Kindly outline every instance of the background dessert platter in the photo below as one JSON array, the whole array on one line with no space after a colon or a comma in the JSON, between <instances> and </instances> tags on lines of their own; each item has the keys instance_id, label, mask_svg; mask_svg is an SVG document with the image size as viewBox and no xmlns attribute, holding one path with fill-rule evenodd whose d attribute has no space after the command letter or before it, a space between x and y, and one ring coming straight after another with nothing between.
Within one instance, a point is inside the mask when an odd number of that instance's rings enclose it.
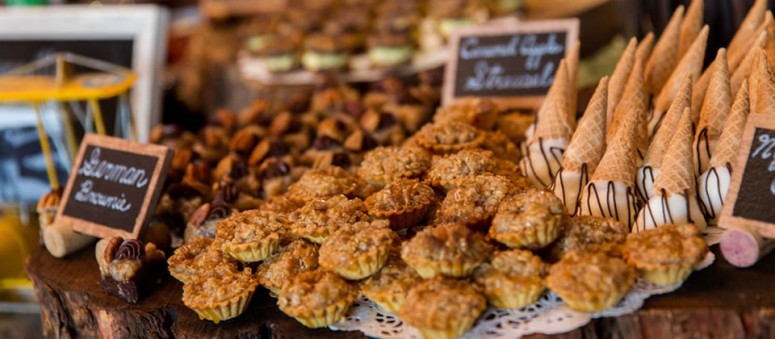
<instances>
[{"instance_id":1,"label":"background dessert platter","mask_svg":"<svg viewBox=\"0 0 775 339\"><path fill-rule=\"evenodd\" d=\"M535 333L553 334L598 326L628 327L619 323L641 316L648 325L662 320L636 312L645 305L652 313L662 305L666 314L697 314L680 303L711 307L738 305L720 313L727 319L751 304L743 295L760 293L772 276L763 268L741 273L718 261L708 247L722 241L721 249L732 265L751 266L771 248L758 228L735 228L719 239L725 218L717 213L739 193L731 178L746 166L752 122L770 123L775 112L775 80L772 75L775 23L764 1L757 1L727 49L719 49L711 66L702 72L709 27L702 27L702 0L677 9L658 41L631 39L611 75L600 80L580 119L576 120L578 45L570 47L556 69L551 87L534 117L506 108L487 98L461 98L436 110L441 96L440 75L423 70L411 86L389 76L363 95L332 77L318 78L315 91L280 102L257 101L237 114L222 109L198 134L163 125L152 131L152 142L174 150L151 225L138 240L125 233L102 238L91 253L70 248L61 260L41 250L30 256L27 269L45 306L42 314L46 333L61 337L73 331L86 335L155 333L161 336L231 336L279 331L288 336L327 336L332 334L308 329L358 330L373 337L515 337ZM716 291L712 284L725 280L751 290ZM44 211L56 213L57 191L42 199ZM46 269L57 266L85 274L69 276ZM668 297L646 298L677 290L673 304ZM708 336L719 322L703 321ZM134 305L115 308L116 296ZM605 325L593 319L620 316ZM775 297L767 295L762 304L775 305Z\"/></svg>"},{"instance_id":2,"label":"background dessert platter","mask_svg":"<svg viewBox=\"0 0 775 339\"><path fill-rule=\"evenodd\" d=\"M451 31L456 28L485 23L509 25L516 22L516 6L507 2L480 3L452 1L404 2L400 4L384 3L375 9L355 3L313 13L307 11L328 2L303 4L308 1L301 1L296 6L290 5L287 13L283 17L280 13L256 20L256 24L244 30L246 43L238 58L239 69L243 78L269 85L307 85L315 83L315 73L322 71L335 71L346 82L373 82L383 79L388 75L409 76L444 65L451 55L447 42ZM274 40L281 40L278 45Z\"/></svg>"}]
</instances>

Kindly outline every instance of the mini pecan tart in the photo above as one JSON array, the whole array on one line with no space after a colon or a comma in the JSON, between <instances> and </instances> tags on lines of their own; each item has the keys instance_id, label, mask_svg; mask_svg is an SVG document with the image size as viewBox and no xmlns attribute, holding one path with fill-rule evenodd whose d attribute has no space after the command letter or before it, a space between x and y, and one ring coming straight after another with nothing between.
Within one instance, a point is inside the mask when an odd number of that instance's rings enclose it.
<instances>
[{"instance_id":1,"label":"mini pecan tart","mask_svg":"<svg viewBox=\"0 0 775 339\"><path fill-rule=\"evenodd\" d=\"M395 230L405 229L414 226L423 219L429 210L436 197L434 190L428 185L416 179L399 179L390 183L381 190L370 196L366 199L365 203L370 215L378 219L389 219L391 228Z\"/></svg>"},{"instance_id":2,"label":"mini pecan tart","mask_svg":"<svg viewBox=\"0 0 775 339\"><path fill-rule=\"evenodd\" d=\"M487 303L485 297L478 293L472 284L459 280L437 277L437 278L423 282L410 290L399 311L400 317L408 323L418 329L425 338L456 338L467 332L485 309Z\"/></svg>"},{"instance_id":3,"label":"mini pecan tart","mask_svg":"<svg viewBox=\"0 0 775 339\"><path fill-rule=\"evenodd\" d=\"M319 264L324 268L334 272L349 280L356 280L365 278L377 272L386 262L394 245L398 240L397 235L390 229L386 221L375 221L373 222L361 222L344 225L329 237L321 246L319 254Z\"/></svg>"},{"instance_id":4,"label":"mini pecan tart","mask_svg":"<svg viewBox=\"0 0 775 339\"><path fill-rule=\"evenodd\" d=\"M297 239L281 249L278 253L268 258L261 263L257 270L257 274L261 285L270 290L271 294L277 296L284 285L291 281L293 277L301 273L314 270L318 267L318 246L303 239Z\"/></svg>"},{"instance_id":5,"label":"mini pecan tart","mask_svg":"<svg viewBox=\"0 0 775 339\"><path fill-rule=\"evenodd\" d=\"M508 178L491 174L485 174L462 178L455 183L456 187L449 192L442 202L438 215L443 223L462 223L475 230L487 230L493 217L496 213L500 204L514 194L514 186Z\"/></svg>"},{"instance_id":6,"label":"mini pecan tart","mask_svg":"<svg viewBox=\"0 0 775 339\"><path fill-rule=\"evenodd\" d=\"M482 264L474 273L474 281L481 286L483 292L491 304L500 309L518 309L535 303L541 295L545 288L544 278L548 272L548 268L537 255L525 250L509 250L494 254L491 262Z\"/></svg>"},{"instance_id":7,"label":"mini pecan tart","mask_svg":"<svg viewBox=\"0 0 775 339\"><path fill-rule=\"evenodd\" d=\"M318 269L314 271L304 272L296 276L282 288L278 296L278 305L281 311L294 318L305 326L312 328L326 327L339 321L344 317L358 293L355 287L334 273Z\"/></svg>"},{"instance_id":8,"label":"mini pecan tart","mask_svg":"<svg viewBox=\"0 0 775 339\"><path fill-rule=\"evenodd\" d=\"M572 217L566 217L563 222L564 226L560 238L550 247L557 260L565 254L573 250L578 250L593 251L607 244L623 244L629 233L627 226L621 222L611 218L592 216L576 216Z\"/></svg>"},{"instance_id":9,"label":"mini pecan tart","mask_svg":"<svg viewBox=\"0 0 775 339\"><path fill-rule=\"evenodd\" d=\"M421 148L413 147L379 147L365 154L361 167L357 171L358 175L371 185L379 188L383 187L393 180L400 178L415 178L420 176L426 172L430 167L431 163L431 156L428 152Z\"/></svg>"},{"instance_id":10,"label":"mini pecan tart","mask_svg":"<svg viewBox=\"0 0 775 339\"><path fill-rule=\"evenodd\" d=\"M434 117L436 123L453 121L468 124L477 128L485 130L490 130L494 128L499 114L499 107L491 100L483 98L466 98L457 100L449 105L444 106L439 108Z\"/></svg>"},{"instance_id":11,"label":"mini pecan tart","mask_svg":"<svg viewBox=\"0 0 775 339\"><path fill-rule=\"evenodd\" d=\"M364 281L361 287L364 295L368 298L373 301L382 309L391 313L396 314L404 301L409 290L423 281L414 269L410 267L397 256L393 255L381 270Z\"/></svg>"},{"instance_id":12,"label":"mini pecan tart","mask_svg":"<svg viewBox=\"0 0 775 339\"><path fill-rule=\"evenodd\" d=\"M457 179L488 173L494 173L496 166L496 160L492 152L479 149L466 149L457 153L445 156L437 160L434 160L428 173L427 178L434 187L438 187L448 191L454 189Z\"/></svg>"},{"instance_id":13,"label":"mini pecan tart","mask_svg":"<svg viewBox=\"0 0 775 339\"><path fill-rule=\"evenodd\" d=\"M549 288L560 296L572 309L583 312L599 312L617 304L632 287L636 279L635 271L622 259L602 251L589 252L576 250L566 254L561 261L551 267L546 281Z\"/></svg>"},{"instance_id":14,"label":"mini pecan tart","mask_svg":"<svg viewBox=\"0 0 775 339\"><path fill-rule=\"evenodd\" d=\"M189 281L196 277L209 275L220 276L226 273L238 271L238 261L220 250L218 246L214 244L214 239L201 237L193 240L176 249L174 253L168 260L169 270L170 274L178 280L184 283Z\"/></svg>"},{"instance_id":15,"label":"mini pecan tart","mask_svg":"<svg viewBox=\"0 0 775 339\"><path fill-rule=\"evenodd\" d=\"M435 123L426 125L417 132L415 142L420 146L436 154L447 154L454 153L467 148L475 148L480 146L484 141L484 136L483 132L470 125L457 122L443 122L441 123Z\"/></svg>"},{"instance_id":16,"label":"mini pecan tart","mask_svg":"<svg viewBox=\"0 0 775 339\"><path fill-rule=\"evenodd\" d=\"M489 237L512 248L540 249L552 243L559 235L562 229L564 206L561 200L550 191L533 189L524 192L513 199L506 202L501 205L492 221L492 225L489 231Z\"/></svg>"},{"instance_id":17,"label":"mini pecan tart","mask_svg":"<svg viewBox=\"0 0 775 339\"><path fill-rule=\"evenodd\" d=\"M206 319L216 323L237 317L246 309L258 284L258 280L249 267L241 272L231 272L217 276L207 275L199 276L184 284L182 299L185 305L197 313L200 319Z\"/></svg>"},{"instance_id":18,"label":"mini pecan tart","mask_svg":"<svg viewBox=\"0 0 775 339\"><path fill-rule=\"evenodd\" d=\"M702 261L708 251L707 244L699 235L698 228L692 224L673 225L669 224L638 233L628 234L624 249L626 260L638 269L639 273L652 283L660 285L671 285L685 280L696 266Z\"/></svg>"},{"instance_id":19,"label":"mini pecan tart","mask_svg":"<svg viewBox=\"0 0 775 339\"><path fill-rule=\"evenodd\" d=\"M445 224L437 226L425 228L414 237L402 244L401 257L408 265L415 269L420 276L427 279L440 275L452 277L462 277L469 276L479 265L487 260L491 250L483 235L473 231L460 224Z\"/></svg>"},{"instance_id":20,"label":"mini pecan tart","mask_svg":"<svg viewBox=\"0 0 775 339\"><path fill-rule=\"evenodd\" d=\"M313 169L304 173L298 181L290 186L288 190L289 198L297 201L306 202L315 199L329 197L342 194L348 196L353 196L361 184L358 179L340 167L333 166L323 169Z\"/></svg>"},{"instance_id":21,"label":"mini pecan tart","mask_svg":"<svg viewBox=\"0 0 775 339\"><path fill-rule=\"evenodd\" d=\"M274 253L285 235L285 220L279 213L259 210L250 210L234 214L217 225L216 234L216 240L221 243L221 249L233 257L243 262L255 262L263 260Z\"/></svg>"},{"instance_id":22,"label":"mini pecan tart","mask_svg":"<svg viewBox=\"0 0 775 339\"><path fill-rule=\"evenodd\" d=\"M362 221L367 221L371 219L366 212L366 207L360 199L356 198L351 200L342 195L332 197L312 200L308 202L289 216L289 220L292 231L296 235L318 244L322 244L328 237L344 225L351 224Z\"/></svg>"}]
</instances>

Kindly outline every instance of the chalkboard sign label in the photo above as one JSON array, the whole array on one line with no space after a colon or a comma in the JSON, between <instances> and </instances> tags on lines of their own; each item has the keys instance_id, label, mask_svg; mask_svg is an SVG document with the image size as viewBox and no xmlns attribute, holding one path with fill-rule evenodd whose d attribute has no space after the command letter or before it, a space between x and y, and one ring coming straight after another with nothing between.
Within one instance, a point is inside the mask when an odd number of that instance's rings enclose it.
<instances>
[{"instance_id":1,"label":"chalkboard sign label","mask_svg":"<svg viewBox=\"0 0 775 339\"><path fill-rule=\"evenodd\" d=\"M447 66L443 94L443 103L448 104L456 99L466 97L488 97L497 101L507 107L537 107L553 82L554 75L561 59L567 54L571 46L578 38L579 23L577 19L500 23L468 27L457 30L451 35L451 59Z\"/></svg>"},{"instance_id":2,"label":"chalkboard sign label","mask_svg":"<svg viewBox=\"0 0 775 339\"><path fill-rule=\"evenodd\" d=\"M167 147L155 145L147 145L111 137L89 134L84 137L64 192L64 198L58 211L56 222L70 224L74 230L97 237L119 236L127 238L137 238L143 226L152 212L161 192L171 159L172 151Z\"/></svg>"},{"instance_id":3,"label":"chalkboard sign label","mask_svg":"<svg viewBox=\"0 0 775 339\"><path fill-rule=\"evenodd\" d=\"M739 155L733 170L729 189L718 225L727 228L737 226L754 227L763 237L775 238L775 117L764 115L750 115L746 124Z\"/></svg>"}]
</instances>

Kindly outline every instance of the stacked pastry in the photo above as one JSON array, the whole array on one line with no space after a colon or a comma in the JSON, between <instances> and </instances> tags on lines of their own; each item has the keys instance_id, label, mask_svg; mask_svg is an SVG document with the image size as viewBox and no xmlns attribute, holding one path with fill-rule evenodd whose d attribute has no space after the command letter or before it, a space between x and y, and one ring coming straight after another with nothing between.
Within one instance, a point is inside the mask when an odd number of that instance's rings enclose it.
<instances>
[{"instance_id":1,"label":"stacked pastry","mask_svg":"<svg viewBox=\"0 0 775 339\"><path fill-rule=\"evenodd\" d=\"M441 44L454 29L486 20L491 16L510 15L515 14L519 2L511 0L492 1L468 0L442 1L390 1L362 0L330 1L312 0L294 0L289 2L282 13L263 14L242 25L240 29L246 51L263 60L268 71L278 73L290 71L302 67L311 72L345 70L350 63L351 56L365 52L372 66L379 68L391 68L411 62L415 50L421 45L425 48L439 48ZM428 22L429 30L420 30L424 22Z\"/></svg>"},{"instance_id":2,"label":"stacked pastry","mask_svg":"<svg viewBox=\"0 0 775 339\"><path fill-rule=\"evenodd\" d=\"M285 192L268 200L257 209L235 212L215 222L214 239L201 233L169 257L170 273L184 283L183 302L201 317L217 322L239 316L248 306L258 284L269 290L281 310L308 327L326 327L343 319L359 292L375 302L381 309L397 315L430 338L454 338L468 331L488 305L499 308L518 309L535 303L548 288L561 296L573 309L594 313L615 305L631 289L639 275L657 284L673 284L684 280L708 250L694 225L671 226L630 236L627 225L611 218L569 215L565 202L521 174L515 161L519 158L518 148L508 136L518 133L506 129L517 124L498 125L498 121L521 121L488 99L465 99L437 110L432 123L425 125L399 146L382 146L369 151L347 168L334 164L305 171ZM608 84L604 80L578 130L597 134L597 155L569 154L566 164L582 164L568 169L575 170L602 158ZM621 130L634 130L634 119L625 118ZM370 96L369 105L377 105L382 97L378 91ZM557 118L567 121L569 116L565 102ZM571 140L571 149L584 150L577 138ZM535 134L541 135L543 127L539 119Z\"/></svg>"}]
</instances>

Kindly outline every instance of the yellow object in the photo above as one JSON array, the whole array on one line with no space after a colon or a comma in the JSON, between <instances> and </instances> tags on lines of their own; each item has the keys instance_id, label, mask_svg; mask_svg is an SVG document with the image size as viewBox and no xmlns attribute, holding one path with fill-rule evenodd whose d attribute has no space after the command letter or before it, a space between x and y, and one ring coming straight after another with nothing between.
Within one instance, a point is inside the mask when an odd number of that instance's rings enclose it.
<instances>
[{"instance_id":1,"label":"yellow object","mask_svg":"<svg viewBox=\"0 0 775 339\"><path fill-rule=\"evenodd\" d=\"M23 266L25 259L35 247L37 243L37 227L22 224L17 210L13 208L4 208L0 213L0 246L0 258L2 258L2 262L0 262L0 281L4 286L8 283L6 279L18 279L10 281L16 284L19 278L25 277Z\"/></svg>"},{"instance_id":2,"label":"yellow object","mask_svg":"<svg viewBox=\"0 0 775 339\"><path fill-rule=\"evenodd\" d=\"M54 165L49 143L43 126L42 119L40 112L39 104L37 102L33 102L33 106L35 110L37 122L37 129L42 151L44 155L46 166L47 173L50 185L53 191L59 188L59 184Z\"/></svg>"},{"instance_id":3,"label":"yellow object","mask_svg":"<svg viewBox=\"0 0 775 339\"><path fill-rule=\"evenodd\" d=\"M64 109L64 101L87 101L94 118L95 127L99 135L106 135L104 121L98 100L123 95L129 91L136 80L136 74L129 69L98 60L69 53L56 53L40 59L11 71L0 77L0 102L30 102L35 110L40 144L44 155L49 182L52 189L58 189L59 185L50 148L41 117L40 103L48 101L58 101L58 109ZM69 151L74 156L75 147L74 132L69 119L64 118ZM101 71L72 75L74 65ZM39 75L53 68L54 72L49 75Z\"/></svg>"}]
</instances>

